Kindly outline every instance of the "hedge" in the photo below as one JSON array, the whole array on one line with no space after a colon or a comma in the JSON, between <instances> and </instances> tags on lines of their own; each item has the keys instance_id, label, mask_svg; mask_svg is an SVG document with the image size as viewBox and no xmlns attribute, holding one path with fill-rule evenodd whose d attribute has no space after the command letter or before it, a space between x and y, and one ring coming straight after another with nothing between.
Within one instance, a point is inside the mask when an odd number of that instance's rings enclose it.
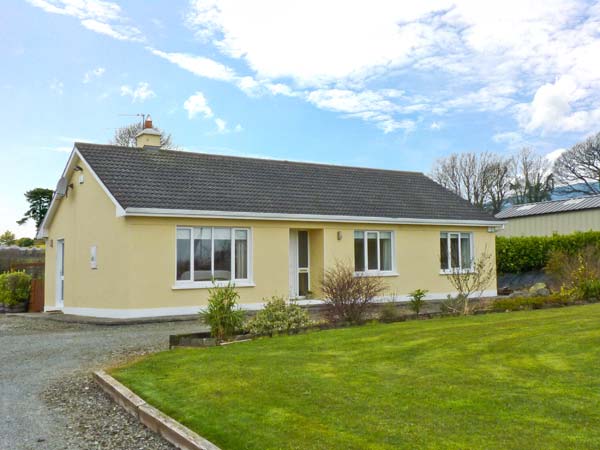
<instances>
[{"instance_id":1,"label":"hedge","mask_svg":"<svg viewBox=\"0 0 600 450\"><path fill-rule=\"evenodd\" d=\"M525 237L502 237L498 236L496 239L496 247L497 269L499 273L518 273L543 269L547 264L550 254L554 250L561 250L567 253L574 253L591 244L596 245L600 245L600 232L592 231L586 232L578 232L567 235L537 236Z\"/></svg>"}]
</instances>

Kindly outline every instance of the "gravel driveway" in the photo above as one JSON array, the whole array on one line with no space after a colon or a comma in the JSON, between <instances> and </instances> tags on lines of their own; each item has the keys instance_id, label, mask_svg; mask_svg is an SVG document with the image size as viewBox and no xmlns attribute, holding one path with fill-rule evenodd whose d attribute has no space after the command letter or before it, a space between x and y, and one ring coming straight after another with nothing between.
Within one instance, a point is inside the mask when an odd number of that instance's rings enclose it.
<instances>
[{"instance_id":1,"label":"gravel driveway","mask_svg":"<svg viewBox=\"0 0 600 450\"><path fill-rule=\"evenodd\" d=\"M119 326L105 326L62 323L49 320L40 315L36 318L0 315L0 449L53 449L171 449L170 445L149 431L113 404L92 381L90 375L93 370L120 363L138 355L168 349L168 334L200 331L201 327L197 322L182 322Z\"/></svg>"}]
</instances>

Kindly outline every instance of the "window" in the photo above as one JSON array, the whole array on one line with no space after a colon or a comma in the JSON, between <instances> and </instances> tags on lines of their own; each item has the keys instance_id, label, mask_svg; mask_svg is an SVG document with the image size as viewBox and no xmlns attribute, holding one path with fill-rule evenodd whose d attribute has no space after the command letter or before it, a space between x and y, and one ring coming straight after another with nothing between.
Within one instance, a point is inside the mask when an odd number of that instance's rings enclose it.
<instances>
[{"instance_id":1,"label":"window","mask_svg":"<svg viewBox=\"0 0 600 450\"><path fill-rule=\"evenodd\" d=\"M456 269L465 270L470 270L472 267L472 233L447 232L440 233L440 266L442 271L446 272L450 272Z\"/></svg>"},{"instance_id":2,"label":"window","mask_svg":"<svg viewBox=\"0 0 600 450\"><path fill-rule=\"evenodd\" d=\"M354 245L355 267L355 272L391 272L393 269L393 256L392 235L392 231L354 231Z\"/></svg>"},{"instance_id":3,"label":"window","mask_svg":"<svg viewBox=\"0 0 600 450\"><path fill-rule=\"evenodd\" d=\"M249 280L249 230L232 228L216 227L177 227L177 241L176 280L182 282L199 282Z\"/></svg>"}]
</instances>

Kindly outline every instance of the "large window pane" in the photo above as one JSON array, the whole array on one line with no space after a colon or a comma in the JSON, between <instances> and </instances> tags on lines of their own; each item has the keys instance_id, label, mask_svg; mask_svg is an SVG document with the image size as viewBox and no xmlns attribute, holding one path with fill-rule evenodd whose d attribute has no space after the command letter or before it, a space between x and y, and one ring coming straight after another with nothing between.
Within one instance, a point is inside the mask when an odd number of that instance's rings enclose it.
<instances>
[{"instance_id":1,"label":"large window pane","mask_svg":"<svg viewBox=\"0 0 600 450\"><path fill-rule=\"evenodd\" d=\"M214 273L213 275L215 280L231 280L231 229L227 228L213 228L214 238L213 237L214 248Z\"/></svg>"},{"instance_id":2,"label":"large window pane","mask_svg":"<svg viewBox=\"0 0 600 450\"><path fill-rule=\"evenodd\" d=\"M446 270L449 268L448 265L448 243L447 239L448 239L447 233L441 233L440 240L440 265L442 270Z\"/></svg>"},{"instance_id":3,"label":"large window pane","mask_svg":"<svg viewBox=\"0 0 600 450\"><path fill-rule=\"evenodd\" d=\"M461 267L464 269L470 269L472 260L471 251L471 245L470 234L466 233L461 233Z\"/></svg>"},{"instance_id":4,"label":"large window pane","mask_svg":"<svg viewBox=\"0 0 600 450\"><path fill-rule=\"evenodd\" d=\"M247 230L235 230L235 279L248 279L248 269L247 265L248 257L248 247Z\"/></svg>"},{"instance_id":5,"label":"large window pane","mask_svg":"<svg viewBox=\"0 0 600 450\"><path fill-rule=\"evenodd\" d=\"M361 272L365 270L364 253L364 232L360 231L354 231L354 250L355 272Z\"/></svg>"},{"instance_id":6,"label":"large window pane","mask_svg":"<svg viewBox=\"0 0 600 450\"><path fill-rule=\"evenodd\" d=\"M308 268L308 257L309 259L308 251L309 253L308 246L308 231L298 231L298 268Z\"/></svg>"},{"instance_id":7,"label":"large window pane","mask_svg":"<svg viewBox=\"0 0 600 450\"><path fill-rule=\"evenodd\" d=\"M391 232L379 232L380 242L380 261L381 265L380 270L385 271L392 271L392 245Z\"/></svg>"},{"instance_id":8,"label":"large window pane","mask_svg":"<svg viewBox=\"0 0 600 450\"><path fill-rule=\"evenodd\" d=\"M212 279L211 266L211 235L212 231L211 228L194 228L194 281L209 281Z\"/></svg>"},{"instance_id":9,"label":"large window pane","mask_svg":"<svg viewBox=\"0 0 600 450\"><path fill-rule=\"evenodd\" d=\"M176 272L177 280L190 280L191 278L190 266L191 262L190 253L190 249L191 229L177 229L177 263Z\"/></svg>"},{"instance_id":10,"label":"large window pane","mask_svg":"<svg viewBox=\"0 0 600 450\"><path fill-rule=\"evenodd\" d=\"M378 255L377 244L377 233L373 232L367 232L367 264L368 270L378 270L378 258L377 253Z\"/></svg>"},{"instance_id":11,"label":"large window pane","mask_svg":"<svg viewBox=\"0 0 600 450\"><path fill-rule=\"evenodd\" d=\"M459 236L456 234L450 234L450 240L451 262L451 267L454 268L459 268L460 266L459 255Z\"/></svg>"}]
</instances>

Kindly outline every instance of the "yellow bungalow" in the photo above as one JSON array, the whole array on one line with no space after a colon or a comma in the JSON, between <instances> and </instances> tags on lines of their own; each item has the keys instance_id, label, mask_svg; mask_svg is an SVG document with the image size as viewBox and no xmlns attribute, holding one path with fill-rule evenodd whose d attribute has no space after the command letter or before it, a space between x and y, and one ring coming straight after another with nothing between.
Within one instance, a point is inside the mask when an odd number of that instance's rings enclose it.
<instances>
[{"instance_id":1,"label":"yellow bungalow","mask_svg":"<svg viewBox=\"0 0 600 450\"><path fill-rule=\"evenodd\" d=\"M267 297L280 295L306 303L319 302L319 281L325 270L338 260L353 265L358 275L385 277L388 299L405 300L408 293L418 288L429 290L428 299L444 298L453 291L446 275L455 267L470 271L473 259L484 252L495 255L495 231L501 222L453 194L420 173L205 154L160 149L160 135L147 120L134 148L76 142L38 235L46 239L46 310L61 310L65 313L100 317L123 318L192 314L207 304L208 287L233 282L238 289L242 308L260 308ZM484 295L496 295L495 279Z\"/></svg>"}]
</instances>

